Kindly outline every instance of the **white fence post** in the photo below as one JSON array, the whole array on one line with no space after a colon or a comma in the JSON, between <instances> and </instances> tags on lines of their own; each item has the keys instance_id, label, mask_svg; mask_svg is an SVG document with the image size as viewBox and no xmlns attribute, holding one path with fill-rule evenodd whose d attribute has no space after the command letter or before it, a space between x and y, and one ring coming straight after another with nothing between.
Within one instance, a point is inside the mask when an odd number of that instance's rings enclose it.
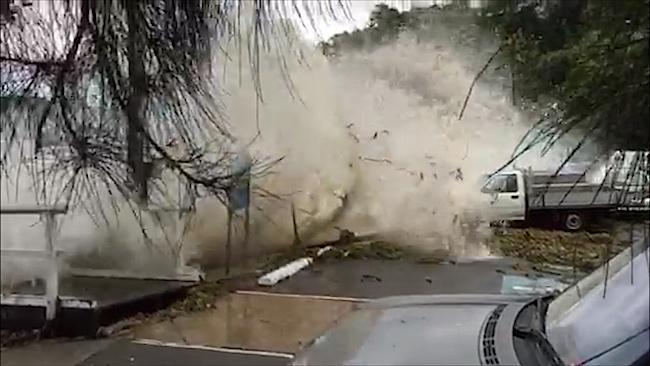
<instances>
[{"instance_id":1,"label":"white fence post","mask_svg":"<svg viewBox=\"0 0 650 366\"><path fill-rule=\"evenodd\" d=\"M46 252L48 257L47 262L47 267L48 269L46 283L46 320L50 321L54 319L56 315L56 310L58 299L59 276L58 269L58 265L56 249L54 243L54 238L56 225L55 216L51 211L44 214L45 219Z\"/></svg>"},{"instance_id":2,"label":"white fence post","mask_svg":"<svg viewBox=\"0 0 650 366\"><path fill-rule=\"evenodd\" d=\"M44 232L45 240L45 248L41 250L1 249L3 255L27 258L37 258L46 261L47 273L45 277L45 291L46 321L52 321L56 316L59 294L59 277L57 251L55 240L56 232L56 215L67 214L67 207L59 206L46 206L30 205L26 206L2 207L0 210L0 215L39 215L45 222L45 228Z\"/></svg>"}]
</instances>

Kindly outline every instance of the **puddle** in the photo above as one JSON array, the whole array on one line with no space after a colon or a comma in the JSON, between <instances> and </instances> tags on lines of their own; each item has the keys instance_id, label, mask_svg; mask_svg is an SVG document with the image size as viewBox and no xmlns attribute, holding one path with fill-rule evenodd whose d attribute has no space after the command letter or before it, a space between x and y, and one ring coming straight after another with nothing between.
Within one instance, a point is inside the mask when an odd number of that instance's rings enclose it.
<instances>
[{"instance_id":1,"label":"puddle","mask_svg":"<svg viewBox=\"0 0 650 366\"><path fill-rule=\"evenodd\" d=\"M323 333L338 319L354 309L357 304L351 302L308 298L255 295L248 294L231 294L217 301L215 308L211 310L179 317L158 323L143 325L135 330L135 337L170 342L219 347L227 347L290 353L295 353L306 343Z\"/></svg>"},{"instance_id":2,"label":"puddle","mask_svg":"<svg viewBox=\"0 0 650 366\"><path fill-rule=\"evenodd\" d=\"M524 276L512 275L503 275L501 294L521 294L526 295L535 294L539 294L543 295L551 293L556 290L561 291L568 286L567 285L553 278L540 278L532 279Z\"/></svg>"},{"instance_id":3,"label":"puddle","mask_svg":"<svg viewBox=\"0 0 650 366\"><path fill-rule=\"evenodd\" d=\"M460 256L455 258L455 262L457 263L461 263L465 264L466 263L483 262L498 261L507 260L508 258L503 256L488 254L489 255L479 256Z\"/></svg>"}]
</instances>

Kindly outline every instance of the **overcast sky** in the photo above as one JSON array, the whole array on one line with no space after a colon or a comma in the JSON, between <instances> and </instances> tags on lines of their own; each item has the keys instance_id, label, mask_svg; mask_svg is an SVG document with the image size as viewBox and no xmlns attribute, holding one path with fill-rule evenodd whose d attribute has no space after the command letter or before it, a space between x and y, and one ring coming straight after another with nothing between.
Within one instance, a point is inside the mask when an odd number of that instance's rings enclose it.
<instances>
[{"instance_id":1,"label":"overcast sky","mask_svg":"<svg viewBox=\"0 0 650 366\"><path fill-rule=\"evenodd\" d=\"M311 27L303 27L298 24L299 28L302 28L302 32L305 38L312 42L316 42L329 39L333 35L345 31L351 31L358 28L363 28L367 23L370 14L375 5L382 3L386 4L401 11L408 10L414 7L428 7L435 4L442 5L450 3L453 0L350 0L349 3L352 19L346 19L343 17L337 20L320 21L317 25L318 33ZM478 6L482 0L471 0L470 6Z\"/></svg>"}]
</instances>

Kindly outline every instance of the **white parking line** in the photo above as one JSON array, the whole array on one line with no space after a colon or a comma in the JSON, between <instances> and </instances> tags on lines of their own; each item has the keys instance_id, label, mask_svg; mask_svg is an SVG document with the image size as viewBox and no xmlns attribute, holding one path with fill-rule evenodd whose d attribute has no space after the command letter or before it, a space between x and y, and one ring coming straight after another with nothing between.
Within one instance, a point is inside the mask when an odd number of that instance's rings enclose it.
<instances>
[{"instance_id":1,"label":"white parking line","mask_svg":"<svg viewBox=\"0 0 650 366\"><path fill-rule=\"evenodd\" d=\"M281 297L292 298L297 298L319 300L336 301L340 301L362 303L370 301L366 298L339 297L316 295L294 294L280 293L266 292L262 291L258 291L238 290L233 293L242 295L263 296Z\"/></svg>"},{"instance_id":2,"label":"white parking line","mask_svg":"<svg viewBox=\"0 0 650 366\"><path fill-rule=\"evenodd\" d=\"M293 354L266 351L248 350L236 348L215 347L198 345L189 345L170 342L164 342L148 339L137 339L132 341L133 343L145 345L179 348L202 350L230 353L261 356L276 357L291 359L293 358Z\"/></svg>"}]
</instances>

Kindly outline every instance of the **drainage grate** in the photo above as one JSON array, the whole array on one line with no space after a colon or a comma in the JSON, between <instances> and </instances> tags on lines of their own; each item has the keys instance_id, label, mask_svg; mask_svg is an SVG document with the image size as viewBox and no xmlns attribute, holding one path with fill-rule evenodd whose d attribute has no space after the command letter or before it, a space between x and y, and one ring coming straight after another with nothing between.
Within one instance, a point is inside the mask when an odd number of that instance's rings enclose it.
<instances>
[{"instance_id":1,"label":"drainage grate","mask_svg":"<svg viewBox=\"0 0 650 366\"><path fill-rule=\"evenodd\" d=\"M485 364L490 365L499 365L499 361L496 354L495 341L495 335L496 325L499 318L501 314L505 307L505 305L499 305L492 313L489 317L487 321L485 326L483 335L482 344L483 353Z\"/></svg>"}]
</instances>

